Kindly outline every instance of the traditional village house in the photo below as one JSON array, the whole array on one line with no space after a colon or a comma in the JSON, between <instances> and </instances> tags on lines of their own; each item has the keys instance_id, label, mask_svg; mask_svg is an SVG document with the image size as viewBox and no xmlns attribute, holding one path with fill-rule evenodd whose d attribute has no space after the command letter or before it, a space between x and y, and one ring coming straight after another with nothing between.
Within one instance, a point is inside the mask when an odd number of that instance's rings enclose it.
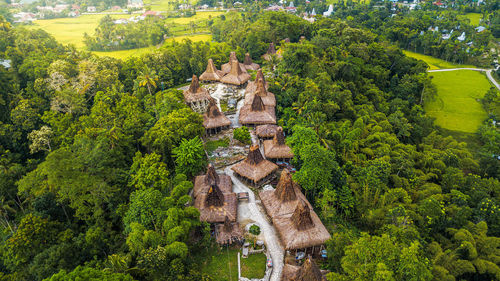
<instances>
[{"instance_id":1,"label":"traditional village house","mask_svg":"<svg viewBox=\"0 0 500 281\"><path fill-rule=\"evenodd\" d=\"M285 144L285 139L283 129L279 127L273 139L264 141L264 154L266 158L272 161L284 161L289 162L294 155L290 147Z\"/></svg>"},{"instance_id":2,"label":"traditional village house","mask_svg":"<svg viewBox=\"0 0 500 281\"><path fill-rule=\"evenodd\" d=\"M223 193L221 189L217 183L212 183L209 187L207 193L202 193L195 198L194 206L199 210L200 214L200 221L211 223L222 223L225 221L226 217L232 222L236 221L237 217L237 197L235 193Z\"/></svg>"},{"instance_id":3,"label":"traditional village house","mask_svg":"<svg viewBox=\"0 0 500 281\"><path fill-rule=\"evenodd\" d=\"M302 251L308 254L314 254L322 250L326 241L331 237L327 230L317 215L312 209L309 203L304 200L298 200L296 207L292 215L291 214L273 217L272 221L280 237L285 250L299 252L297 251Z\"/></svg>"},{"instance_id":4,"label":"traditional village house","mask_svg":"<svg viewBox=\"0 0 500 281\"><path fill-rule=\"evenodd\" d=\"M272 124L276 124L275 108L271 106L265 106L260 95L255 95L251 104L244 105L240 110L239 123L246 126L253 127L259 125Z\"/></svg>"},{"instance_id":5,"label":"traditional village house","mask_svg":"<svg viewBox=\"0 0 500 281\"><path fill-rule=\"evenodd\" d=\"M212 99L207 90L199 86L199 81L196 75L193 75L191 83L189 88L183 92L184 98L186 103L196 112L203 114L206 110L208 106L211 99Z\"/></svg>"},{"instance_id":6,"label":"traditional village house","mask_svg":"<svg viewBox=\"0 0 500 281\"><path fill-rule=\"evenodd\" d=\"M222 83L236 85L236 86L240 86L244 84L250 79L250 75L246 71L242 71L238 61L236 60L232 60L231 63L231 69L221 80Z\"/></svg>"},{"instance_id":7,"label":"traditional village house","mask_svg":"<svg viewBox=\"0 0 500 281\"><path fill-rule=\"evenodd\" d=\"M280 179L277 186L275 190L266 190L259 193L262 203L269 217L274 218L293 214L299 201L308 202L304 194L300 191L300 187L292 179L292 177L288 169L284 169L281 174Z\"/></svg>"},{"instance_id":8,"label":"traditional village house","mask_svg":"<svg viewBox=\"0 0 500 281\"><path fill-rule=\"evenodd\" d=\"M273 139L279 126L270 124L266 125L261 125L256 127L255 132L259 139L265 140L269 139Z\"/></svg>"},{"instance_id":9,"label":"traditional village house","mask_svg":"<svg viewBox=\"0 0 500 281\"><path fill-rule=\"evenodd\" d=\"M297 266L288 264L285 264L283 268L281 281L325 281L327 280L325 276L328 271L320 270L319 268L312 258L309 255L301 266Z\"/></svg>"},{"instance_id":10,"label":"traditional village house","mask_svg":"<svg viewBox=\"0 0 500 281\"><path fill-rule=\"evenodd\" d=\"M208 81L215 82L219 82L224 75L224 73L216 68L214 64L212 59L209 59L208 62L207 67L205 72L200 75L199 79L202 81Z\"/></svg>"},{"instance_id":11,"label":"traditional village house","mask_svg":"<svg viewBox=\"0 0 500 281\"><path fill-rule=\"evenodd\" d=\"M254 101L253 100L256 95L259 95L263 102L265 106L275 107L276 106L276 102L275 95L272 93L267 91L266 87L265 86L265 81L261 79L255 81L256 88L255 91L251 92L245 91L245 100L244 104L250 104Z\"/></svg>"},{"instance_id":12,"label":"traditional village house","mask_svg":"<svg viewBox=\"0 0 500 281\"><path fill-rule=\"evenodd\" d=\"M261 68L260 67L258 64L254 63L253 62L251 58L249 53L247 53L245 54L244 65L247 70L253 70L255 71Z\"/></svg>"},{"instance_id":13,"label":"traditional village house","mask_svg":"<svg viewBox=\"0 0 500 281\"><path fill-rule=\"evenodd\" d=\"M276 54L276 50L273 42L271 42L267 51L266 54L264 54L263 58L266 60L270 60L271 56Z\"/></svg>"},{"instance_id":14,"label":"traditional village house","mask_svg":"<svg viewBox=\"0 0 500 281\"><path fill-rule=\"evenodd\" d=\"M257 186L263 182L271 177L278 168L276 164L264 159L261 153L258 145L251 145L249 153L246 159L234 165L231 169L239 176L245 180L249 182L254 186Z\"/></svg>"},{"instance_id":15,"label":"traditional village house","mask_svg":"<svg viewBox=\"0 0 500 281\"><path fill-rule=\"evenodd\" d=\"M214 134L219 132L230 127L231 121L221 112L216 104L214 99L211 99L210 102L209 107L207 111L203 116L204 122L203 120L203 125L208 135Z\"/></svg>"},{"instance_id":16,"label":"traditional village house","mask_svg":"<svg viewBox=\"0 0 500 281\"><path fill-rule=\"evenodd\" d=\"M202 194L206 194L210 188L210 186L214 184L218 185L222 193L232 193L232 182L230 176L223 174L217 174L213 165L208 163L207 171L205 175L201 175L196 177L195 179L193 191L193 197L196 198Z\"/></svg>"},{"instance_id":17,"label":"traditional village house","mask_svg":"<svg viewBox=\"0 0 500 281\"><path fill-rule=\"evenodd\" d=\"M249 81L245 90L246 93L252 93L256 91L257 89L257 82L261 80L262 80L266 90L268 89L268 84L265 78L261 69L260 68L257 72L256 76L255 81Z\"/></svg>"},{"instance_id":18,"label":"traditional village house","mask_svg":"<svg viewBox=\"0 0 500 281\"><path fill-rule=\"evenodd\" d=\"M216 226L216 242L221 245L225 245L234 243L235 242L242 241L243 239L243 233L238 222L231 222L228 217L226 217L224 223Z\"/></svg>"},{"instance_id":19,"label":"traditional village house","mask_svg":"<svg viewBox=\"0 0 500 281\"><path fill-rule=\"evenodd\" d=\"M235 52L231 52L230 55L228 63L223 64L221 67L221 71L225 74L229 73L231 71L232 67L232 61L236 61L239 64L241 72L245 73L247 72L246 69L245 65L243 63L239 63Z\"/></svg>"}]
</instances>

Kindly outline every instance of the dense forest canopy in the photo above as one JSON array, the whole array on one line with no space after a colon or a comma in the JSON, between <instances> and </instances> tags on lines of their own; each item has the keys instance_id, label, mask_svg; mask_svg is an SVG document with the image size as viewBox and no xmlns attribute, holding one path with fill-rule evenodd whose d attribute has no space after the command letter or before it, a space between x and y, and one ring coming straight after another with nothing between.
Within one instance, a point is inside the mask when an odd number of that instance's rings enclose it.
<instances>
[{"instance_id":1,"label":"dense forest canopy","mask_svg":"<svg viewBox=\"0 0 500 281\"><path fill-rule=\"evenodd\" d=\"M200 272L196 256L212 244L208 224L199 222L199 211L189 204L193 178L204 166L188 164L206 161L199 137L203 135L202 117L184 104L181 91L175 89L193 75L202 73L210 57L218 67L227 61L230 51L235 50L240 62L247 51L258 63L271 42L278 46L282 57L263 62L271 93L276 94L278 123L283 127L295 155L294 162L297 171L294 176L333 237L327 244L328 258L322 266L330 271L328 280L500 280L500 164L448 136L443 136L423 110L423 103L436 93L425 63L408 57L378 33L383 27L368 29L364 22L320 18L312 24L293 15L278 12L240 14L234 12L213 20L211 29L215 42L174 42L139 58L131 58L124 61L91 55L57 43L47 32L3 25L0 29L0 58L11 60L11 68L0 68L0 280L72 280L77 277L104 280L213 280ZM500 147L499 131L485 123L487 133L481 134L483 143L493 149ZM495 89L490 95L492 101L499 96ZM188 159L185 151L196 151Z\"/></svg>"}]
</instances>

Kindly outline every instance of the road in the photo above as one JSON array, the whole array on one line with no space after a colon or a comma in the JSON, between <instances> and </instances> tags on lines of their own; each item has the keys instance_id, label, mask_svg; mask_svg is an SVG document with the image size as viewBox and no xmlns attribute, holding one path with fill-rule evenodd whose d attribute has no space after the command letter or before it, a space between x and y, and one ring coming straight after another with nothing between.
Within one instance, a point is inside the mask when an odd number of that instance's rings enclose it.
<instances>
[{"instance_id":1,"label":"road","mask_svg":"<svg viewBox=\"0 0 500 281\"><path fill-rule=\"evenodd\" d=\"M494 86L499 90L500 90L500 84L493 78L492 73L493 69L489 69L473 68L453 68L449 69L444 69L432 70L428 70L429 73L434 72L443 72L452 71L465 70L469 70L476 71L485 72L487 77Z\"/></svg>"},{"instance_id":2,"label":"road","mask_svg":"<svg viewBox=\"0 0 500 281\"><path fill-rule=\"evenodd\" d=\"M256 201L254 192L244 184L236 177L231 169L231 165L223 169L225 173L230 176L233 182L233 191L237 193L240 192L248 192L249 196L248 203L240 202L238 208L238 221L247 220L251 220L256 222L260 227L268 250L273 262L273 271L271 275L270 281L280 281L282 271L284 264L283 258L284 256L284 250L281 245L279 238L274 228L267 219L267 217Z\"/></svg>"}]
</instances>

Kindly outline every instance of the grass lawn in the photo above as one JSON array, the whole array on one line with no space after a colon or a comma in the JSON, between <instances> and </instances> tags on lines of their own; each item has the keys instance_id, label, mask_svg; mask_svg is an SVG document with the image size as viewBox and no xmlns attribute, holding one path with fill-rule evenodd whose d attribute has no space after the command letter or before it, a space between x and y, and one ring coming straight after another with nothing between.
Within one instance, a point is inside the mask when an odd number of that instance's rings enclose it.
<instances>
[{"instance_id":1,"label":"grass lawn","mask_svg":"<svg viewBox=\"0 0 500 281\"><path fill-rule=\"evenodd\" d=\"M206 148L207 153L210 154L219 147L228 147L229 143L229 139L227 137L222 139L211 141L209 141L205 142Z\"/></svg>"},{"instance_id":2,"label":"grass lawn","mask_svg":"<svg viewBox=\"0 0 500 281\"><path fill-rule=\"evenodd\" d=\"M266 264L267 258L265 254L261 253L262 254L253 254L248 256L248 258L241 258L241 273L242 277L245 277L250 279L254 278L259 279L264 277L266 268Z\"/></svg>"},{"instance_id":3,"label":"grass lawn","mask_svg":"<svg viewBox=\"0 0 500 281\"><path fill-rule=\"evenodd\" d=\"M440 59L430 56L417 53L409 51L403 50L403 52L406 56L414 58L420 60L422 60L428 64L430 70L442 69L451 68L475 68L475 66L469 65L464 65L451 63L444 60Z\"/></svg>"},{"instance_id":4,"label":"grass lawn","mask_svg":"<svg viewBox=\"0 0 500 281\"><path fill-rule=\"evenodd\" d=\"M479 26L480 19L482 19L482 14L478 13L468 13L464 16L470 20L471 25L478 26Z\"/></svg>"},{"instance_id":5,"label":"grass lawn","mask_svg":"<svg viewBox=\"0 0 500 281\"><path fill-rule=\"evenodd\" d=\"M437 96L434 100L426 102L425 109L428 114L436 119L435 124L447 130L469 133L474 133L485 119L487 115L482 106L480 100L491 86L485 75L479 72L466 70L429 73L434 77L433 82L437 88Z\"/></svg>"},{"instance_id":6,"label":"grass lawn","mask_svg":"<svg viewBox=\"0 0 500 281\"><path fill-rule=\"evenodd\" d=\"M201 261L201 272L208 274L215 280L220 281L238 281L237 254L240 249L228 249L224 248L221 250L212 250L211 254ZM263 254L253 254L246 258L240 258L242 273L242 277L253 278L263 278L265 273L266 265L266 256Z\"/></svg>"}]
</instances>

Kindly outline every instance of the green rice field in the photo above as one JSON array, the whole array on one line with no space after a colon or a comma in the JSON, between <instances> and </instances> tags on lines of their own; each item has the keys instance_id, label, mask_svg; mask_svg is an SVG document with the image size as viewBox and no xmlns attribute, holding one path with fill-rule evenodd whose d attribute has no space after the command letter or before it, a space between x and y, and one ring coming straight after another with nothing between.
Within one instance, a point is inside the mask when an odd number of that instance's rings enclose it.
<instances>
[{"instance_id":1,"label":"green rice field","mask_svg":"<svg viewBox=\"0 0 500 281\"><path fill-rule=\"evenodd\" d=\"M451 63L434 57L417 53L409 51L403 50L403 53L407 56L420 60L422 60L428 64L430 70L444 69L451 68L475 68L475 66L471 65L464 65Z\"/></svg>"},{"instance_id":2,"label":"green rice field","mask_svg":"<svg viewBox=\"0 0 500 281\"><path fill-rule=\"evenodd\" d=\"M469 19L471 24L475 26L479 26L480 21L482 18L482 14L478 13L467 13L467 14L463 16Z\"/></svg>"},{"instance_id":3,"label":"green rice field","mask_svg":"<svg viewBox=\"0 0 500 281\"><path fill-rule=\"evenodd\" d=\"M459 71L435 72L428 74L434 77L433 82L437 88L437 96L434 100L426 102L424 107L428 115L435 118L435 124L443 128L448 130L466 133L474 133L480 125L487 117L487 115L482 106L480 100L491 86L489 81L484 74L476 71L468 70L457 70Z\"/></svg>"}]
</instances>

